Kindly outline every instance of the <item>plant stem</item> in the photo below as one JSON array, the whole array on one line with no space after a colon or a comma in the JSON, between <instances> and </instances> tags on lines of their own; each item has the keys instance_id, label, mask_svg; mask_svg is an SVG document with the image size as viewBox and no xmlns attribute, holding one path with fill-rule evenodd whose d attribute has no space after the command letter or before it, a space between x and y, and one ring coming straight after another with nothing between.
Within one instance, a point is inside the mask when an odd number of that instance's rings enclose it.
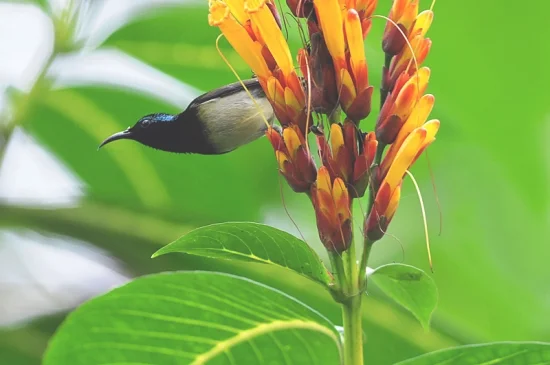
<instances>
[{"instance_id":1,"label":"plant stem","mask_svg":"<svg viewBox=\"0 0 550 365\"><path fill-rule=\"evenodd\" d=\"M362 320L361 315L362 295L366 288L366 270L373 242L372 242L365 237L360 263L357 262L356 255L355 244L352 239L352 243L347 251L343 252L341 257L335 255L331 257L334 271L337 276L338 283L340 287L339 290L344 300L341 300L344 332L344 365L364 365L363 361ZM373 208L376 191L371 182L369 189L369 195L367 213L367 218ZM371 170L380 164L385 147L385 145L380 144L377 149ZM381 92L381 108L384 103L389 91L384 89L384 85L382 85ZM391 61L391 56L386 55L385 62L385 68L388 69Z\"/></svg>"},{"instance_id":2,"label":"plant stem","mask_svg":"<svg viewBox=\"0 0 550 365\"><path fill-rule=\"evenodd\" d=\"M346 298L342 305L342 310L344 333L344 365L363 365L363 358L362 325L361 313L362 293L360 286L361 281L356 255L354 242L350 247L342 256L346 273Z\"/></svg>"},{"instance_id":3,"label":"plant stem","mask_svg":"<svg viewBox=\"0 0 550 365\"><path fill-rule=\"evenodd\" d=\"M359 287L362 292L365 291L366 287L366 277L368 260L369 258L373 243L365 237L363 252L359 269Z\"/></svg>"},{"instance_id":4,"label":"plant stem","mask_svg":"<svg viewBox=\"0 0 550 365\"><path fill-rule=\"evenodd\" d=\"M334 297L338 302L342 302L341 301L340 297L345 296L347 291L347 286L346 273L344 268L344 264L341 256L335 253L329 252L329 255L331 262L337 285L336 292L338 292L338 298Z\"/></svg>"},{"instance_id":5,"label":"plant stem","mask_svg":"<svg viewBox=\"0 0 550 365\"><path fill-rule=\"evenodd\" d=\"M342 303L342 309L344 333L344 365L363 365L363 351L362 330L361 307L361 302L362 296L360 293L348 298L346 302Z\"/></svg>"}]
</instances>

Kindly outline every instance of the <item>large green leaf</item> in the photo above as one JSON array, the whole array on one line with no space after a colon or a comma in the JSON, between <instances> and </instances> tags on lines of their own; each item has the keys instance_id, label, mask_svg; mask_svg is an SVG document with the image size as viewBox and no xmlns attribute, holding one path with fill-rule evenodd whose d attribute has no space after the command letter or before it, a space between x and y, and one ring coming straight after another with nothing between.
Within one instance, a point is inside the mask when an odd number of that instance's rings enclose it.
<instances>
[{"instance_id":1,"label":"large green leaf","mask_svg":"<svg viewBox=\"0 0 550 365\"><path fill-rule=\"evenodd\" d=\"M382 291L411 312L422 324L425 328L429 327L430 318L437 304L438 294L434 281L422 270L409 265L399 264L389 264L377 268L369 275L369 279L377 285Z\"/></svg>"},{"instance_id":2,"label":"large green leaf","mask_svg":"<svg viewBox=\"0 0 550 365\"><path fill-rule=\"evenodd\" d=\"M396 365L499 365L535 365L550 364L550 344L546 343L526 342L503 342L489 344L464 346L445 350L441 350L401 362Z\"/></svg>"},{"instance_id":3,"label":"large green leaf","mask_svg":"<svg viewBox=\"0 0 550 365\"><path fill-rule=\"evenodd\" d=\"M328 285L330 281L327 270L316 253L304 242L290 234L275 228L262 224L247 222L230 222L202 227L192 231L156 252L153 257L173 252L178 252L214 258L229 259L270 264L281 266L292 270L323 284Z\"/></svg>"},{"instance_id":4,"label":"large green leaf","mask_svg":"<svg viewBox=\"0 0 550 365\"><path fill-rule=\"evenodd\" d=\"M44 365L117 364L293 364L337 364L339 360L339 335L331 322L310 308L283 293L258 283L239 277L219 273L188 272L158 274L140 278L84 305L69 316L50 343L44 359Z\"/></svg>"}]
</instances>

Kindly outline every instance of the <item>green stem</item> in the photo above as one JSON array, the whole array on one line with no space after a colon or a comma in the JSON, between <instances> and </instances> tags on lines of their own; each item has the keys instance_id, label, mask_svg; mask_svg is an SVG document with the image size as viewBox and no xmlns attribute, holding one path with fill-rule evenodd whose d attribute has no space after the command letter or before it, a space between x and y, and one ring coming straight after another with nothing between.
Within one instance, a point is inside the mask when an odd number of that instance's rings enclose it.
<instances>
[{"instance_id":1,"label":"green stem","mask_svg":"<svg viewBox=\"0 0 550 365\"><path fill-rule=\"evenodd\" d=\"M342 303L342 310L344 333L344 365L363 365L362 319L361 318L361 310L362 296L360 286L361 280L356 256L355 243L352 243L349 249L341 255L342 257L346 274L346 282L347 286L346 295L346 299Z\"/></svg>"},{"instance_id":2,"label":"green stem","mask_svg":"<svg viewBox=\"0 0 550 365\"><path fill-rule=\"evenodd\" d=\"M355 253L355 244L352 237L350 247L345 251L341 253L329 252L334 273L339 287L334 290L333 296L336 301L341 303L343 320L344 336L344 365L363 365L363 354L361 304L362 297L359 285L361 281L358 269L358 265Z\"/></svg>"},{"instance_id":3,"label":"green stem","mask_svg":"<svg viewBox=\"0 0 550 365\"><path fill-rule=\"evenodd\" d=\"M331 261L332 269L333 267L333 272L337 286L332 292L333 292L334 299L338 302L342 302L347 292L347 285L346 274L343 261L341 256L337 253L329 252L329 256Z\"/></svg>"},{"instance_id":4,"label":"green stem","mask_svg":"<svg viewBox=\"0 0 550 365\"><path fill-rule=\"evenodd\" d=\"M362 295L356 294L355 296L349 297L347 301L342 304L342 309L344 333L344 365L363 365L363 351L362 330L361 307L361 303Z\"/></svg>"},{"instance_id":5,"label":"green stem","mask_svg":"<svg viewBox=\"0 0 550 365\"><path fill-rule=\"evenodd\" d=\"M362 256L359 269L359 287L362 292L364 292L366 288L366 276L368 261L371 251L373 243L369 239L365 238Z\"/></svg>"},{"instance_id":6,"label":"green stem","mask_svg":"<svg viewBox=\"0 0 550 365\"><path fill-rule=\"evenodd\" d=\"M342 255L344 265L344 269L346 274L347 292L348 296L352 296L356 294L355 288L357 288L358 270L356 255L355 244L352 244L347 251L345 251Z\"/></svg>"}]
</instances>

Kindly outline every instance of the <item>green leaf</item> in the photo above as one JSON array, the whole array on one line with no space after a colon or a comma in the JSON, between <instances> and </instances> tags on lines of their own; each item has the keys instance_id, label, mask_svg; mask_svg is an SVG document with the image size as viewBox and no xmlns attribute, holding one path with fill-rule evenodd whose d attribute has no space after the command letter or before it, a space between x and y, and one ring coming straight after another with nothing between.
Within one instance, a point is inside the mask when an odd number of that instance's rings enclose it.
<instances>
[{"instance_id":1,"label":"green leaf","mask_svg":"<svg viewBox=\"0 0 550 365\"><path fill-rule=\"evenodd\" d=\"M339 362L339 336L332 323L318 313L284 293L244 278L218 273L194 272L156 274L140 278L84 305L71 314L57 332L50 343L44 359L44 365L115 364L316 364L322 363L335 364Z\"/></svg>"},{"instance_id":2,"label":"green leaf","mask_svg":"<svg viewBox=\"0 0 550 365\"><path fill-rule=\"evenodd\" d=\"M502 342L488 344L463 346L450 349L437 351L398 363L397 365L483 365L540 365L550 363L550 344L546 343L528 342Z\"/></svg>"},{"instance_id":3,"label":"green leaf","mask_svg":"<svg viewBox=\"0 0 550 365\"><path fill-rule=\"evenodd\" d=\"M376 285L386 294L408 310L420 321L424 328L428 328L431 316L437 304L438 297L437 288L432 278L420 269L412 266L401 264L390 264L381 266L376 269L369 275L369 279Z\"/></svg>"},{"instance_id":4,"label":"green leaf","mask_svg":"<svg viewBox=\"0 0 550 365\"><path fill-rule=\"evenodd\" d=\"M153 257L173 252L178 252L213 258L227 259L261 263L272 264L287 268L327 286L330 281L327 270L318 256L306 243L290 234L272 227L256 223L244 222L231 222L202 227L192 231L156 252Z\"/></svg>"},{"instance_id":5,"label":"green leaf","mask_svg":"<svg viewBox=\"0 0 550 365\"><path fill-rule=\"evenodd\" d=\"M160 8L141 17L135 18L130 22L118 29L105 40L104 46L117 48L135 57L172 76L204 90L208 90L235 81L235 77L216 49L216 38L220 33L218 28L208 26L207 16L208 11L206 2L200 4L184 3ZM233 67L245 78L251 75L250 68L225 40L219 42L221 52L225 55Z\"/></svg>"}]
</instances>

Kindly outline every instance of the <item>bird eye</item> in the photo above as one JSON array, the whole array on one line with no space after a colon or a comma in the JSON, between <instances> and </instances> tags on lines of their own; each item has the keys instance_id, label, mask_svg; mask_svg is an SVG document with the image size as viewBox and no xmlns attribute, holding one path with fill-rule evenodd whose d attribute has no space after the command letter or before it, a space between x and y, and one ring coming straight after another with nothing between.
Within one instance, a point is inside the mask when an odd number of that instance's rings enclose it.
<instances>
[{"instance_id":1,"label":"bird eye","mask_svg":"<svg viewBox=\"0 0 550 365\"><path fill-rule=\"evenodd\" d=\"M147 128L151 124L151 120L149 119L145 119L140 122L142 123L140 123L142 128Z\"/></svg>"}]
</instances>

